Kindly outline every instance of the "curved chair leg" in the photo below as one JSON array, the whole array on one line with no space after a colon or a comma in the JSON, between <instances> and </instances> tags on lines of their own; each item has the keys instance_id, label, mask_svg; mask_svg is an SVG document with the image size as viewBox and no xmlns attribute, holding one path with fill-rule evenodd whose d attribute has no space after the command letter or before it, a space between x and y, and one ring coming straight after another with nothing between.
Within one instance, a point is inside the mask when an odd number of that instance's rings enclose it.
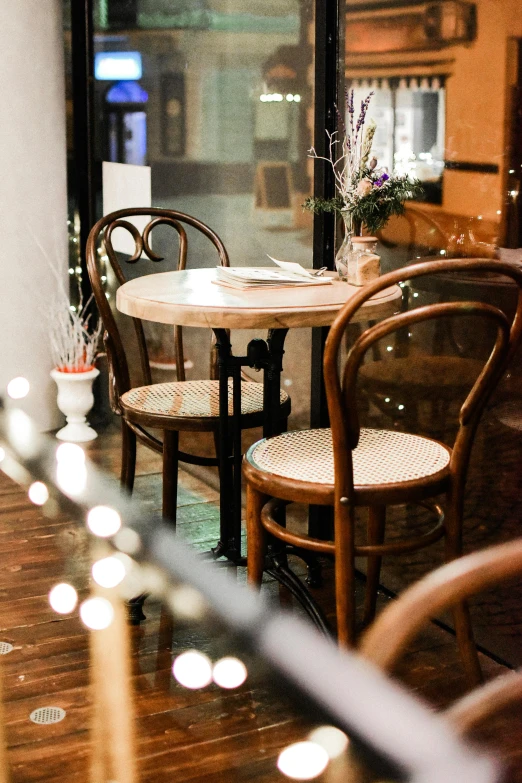
<instances>
[{"instance_id":1,"label":"curved chair leg","mask_svg":"<svg viewBox=\"0 0 522 783\"><path fill-rule=\"evenodd\" d=\"M334 514L335 566L335 588L338 642L340 646L349 647L353 646L355 639L355 578L354 555L354 507L341 507L341 510L336 509Z\"/></svg>"},{"instance_id":2,"label":"curved chair leg","mask_svg":"<svg viewBox=\"0 0 522 783\"><path fill-rule=\"evenodd\" d=\"M121 424L122 432L122 453L120 481L121 486L126 488L130 493L133 490L136 464L136 446L137 440L135 434L122 418Z\"/></svg>"},{"instance_id":3,"label":"curved chair leg","mask_svg":"<svg viewBox=\"0 0 522 783\"><path fill-rule=\"evenodd\" d=\"M262 581L264 568L267 543L267 538L266 531L261 522L261 511L263 506L267 500L267 496L259 492L247 482L246 493L246 516L247 538L247 572L248 582L253 585L260 586Z\"/></svg>"},{"instance_id":4,"label":"curved chair leg","mask_svg":"<svg viewBox=\"0 0 522 783\"><path fill-rule=\"evenodd\" d=\"M177 503L178 467L178 453L179 433L176 431L165 430L163 434L163 464L162 487L162 510L163 516L176 526Z\"/></svg>"},{"instance_id":5,"label":"curved chair leg","mask_svg":"<svg viewBox=\"0 0 522 783\"><path fill-rule=\"evenodd\" d=\"M367 559L367 573L363 621L365 625L373 621L375 615L377 595L377 591L379 583L382 556L370 555ZM368 509L368 545L382 545L384 538L386 515L386 506L373 506Z\"/></svg>"},{"instance_id":6,"label":"curved chair leg","mask_svg":"<svg viewBox=\"0 0 522 783\"><path fill-rule=\"evenodd\" d=\"M483 681L483 676L474 639L468 603L462 600L453 609L454 622L458 648L470 687L474 687ZM445 546L447 562L462 556L462 522L463 514L462 491L454 490L453 496L449 495L446 519L446 537Z\"/></svg>"}]
</instances>

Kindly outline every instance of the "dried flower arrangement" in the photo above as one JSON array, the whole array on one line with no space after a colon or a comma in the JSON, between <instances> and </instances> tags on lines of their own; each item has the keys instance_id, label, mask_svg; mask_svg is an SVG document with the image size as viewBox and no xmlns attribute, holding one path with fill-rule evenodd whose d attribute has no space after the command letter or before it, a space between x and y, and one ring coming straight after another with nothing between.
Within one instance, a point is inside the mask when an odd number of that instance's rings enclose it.
<instances>
[{"instance_id":1,"label":"dried flower arrangement","mask_svg":"<svg viewBox=\"0 0 522 783\"><path fill-rule=\"evenodd\" d=\"M78 373L90 371L94 368L102 327L101 320L95 329L90 328L90 314L88 313L91 299L83 306L81 298L78 307L73 310L69 304L69 300L66 296L52 311L49 321L49 336L53 361L56 369L61 372L68 373Z\"/></svg>"},{"instance_id":2,"label":"dried flower arrangement","mask_svg":"<svg viewBox=\"0 0 522 783\"><path fill-rule=\"evenodd\" d=\"M326 131L329 141L329 157L318 156L313 146L309 152L310 157L327 161L331 166L334 174L337 193L332 199L308 198L302 206L316 213L329 212L340 214L348 221L354 234L358 234L364 224L371 234L383 227L391 216L403 214L405 201L419 196L423 192L420 182L405 175L392 175L384 168L377 168L378 160L370 156L376 125L372 120L365 129L366 116L373 93L372 91L361 104L359 116L355 119L354 92L345 90L349 128L347 128L340 112L336 109L342 133Z\"/></svg>"}]
</instances>

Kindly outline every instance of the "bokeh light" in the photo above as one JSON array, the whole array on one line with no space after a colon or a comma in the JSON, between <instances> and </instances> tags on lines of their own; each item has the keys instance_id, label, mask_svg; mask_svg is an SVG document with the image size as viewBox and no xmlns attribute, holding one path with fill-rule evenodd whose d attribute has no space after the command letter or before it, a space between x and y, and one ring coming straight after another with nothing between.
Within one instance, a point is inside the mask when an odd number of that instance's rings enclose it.
<instances>
[{"instance_id":1,"label":"bokeh light","mask_svg":"<svg viewBox=\"0 0 522 783\"><path fill-rule=\"evenodd\" d=\"M59 614L69 614L75 609L78 599L77 593L74 587L66 583L61 583L54 586L51 590L48 597L49 603L52 609Z\"/></svg>"},{"instance_id":2,"label":"bokeh light","mask_svg":"<svg viewBox=\"0 0 522 783\"><path fill-rule=\"evenodd\" d=\"M212 682L212 664L209 658L204 654L195 650L188 650L178 656L175 660L172 668L173 674L178 683L189 689L197 689L205 687Z\"/></svg>"},{"instance_id":3,"label":"bokeh light","mask_svg":"<svg viewBox=\"0 0 522 783\"><path fill-rule=\"evenodd\" d=\"M233 689L242 685L246 680L248 673L245 664L237 658L233 657L225 657L215 662L212 674L214 682L219 686L226 689Z\"/></svg>"},{"instance_id":4,"label":"bokeh light","mask_svg":"<svg viewBox=\"0 0 522 783\"><path fill-rule=\"evenodd\" d=\"M119 514L116 510L106 506L96 506L90 510L87 519L87 525L93 534L104 538L112 536L117 533L121 526L121 518Z\"/></svg>"},{"instance_id":5,"label":"bokeh light","mask_svg":"<svg viewBox=\"0 0 522 783\"><path fill-rule=\"evenodd\" d=\"M80 495L85 489L87 482L87 469L85 463L80 461L71 461L59 460L57 466L57 471L56 476L59 487L67 494L73 497Z\"/></svg>"},{"instance_id":6,"label":"bokeh light","mask_svg":"<svg viewBox=\"0 0 522 783\"><path fill-rule=\"evenodd\" d=\"M43 482L38 481L31 484L28 490L28 496L32 503L36 505L41 506L45 504L49 498L49 494L48 490L46 486Z\"/></svg>"},{"instance_id":7,"label":"bokeh light","mask_svg":"<svg viewBox=\"0 0 522 783\"><path fill-rule=\"evenodd\" d=\"M97 584L106 588L111 588L115 587L122 582L126 575L126 571L123 561L116 556L109 556L94 563L92 567L92 575Z\"/></svg>"},{"instance_id":8,"label":"bokeh light","mask_svg":"<svg viewBox=\"0 0 522 783\"><path fill-rule=\"evenodd\" d=\"M310 780L319 776L327 767L329 760L328 754L323 747L314 742L308 741L304 741L290 745L281 752L278 758L277 765L278 769L286 776L295 780Z\"/></svg>"},{"instance_id":9,"label":"bokeh light","mask_svg":"<svg viewBox=\"0 0 522 783\"><path fill-rule=\"evenodd\" d=\"M92 630L102 630L108 627L112 622L114 615L113 607L109 601L100 597L94 597L83 602L80 607L80 617L85 626Z\"/></svg>"},{"instance_id":10,"label":"bokeh light","mask_svg":"<svg viewBox=\"0 0 522 783\"><path fill-rule=\"evenodd\" d=\"M9 396L13 399L20 399L24 398L28 395L30 388L29 381L24 377L20 376L12 379L7 385L7 392Z\"/></svg>"},{"instance_id":11,"label":"bokeh light","mask_svg":"<svg viewBox=\"0 0 522 783\"><path fill-rule=\"evenodd\" d=\"M346 734L339 729L333 726L324 725L314 729L310 734L308 739L324 748L330 759L337 758L345 752L349 744L349 740Z\"/></svg>"},{"instance_id":12,"label":"bokeh light","mask_svg":"<svg viewBox=\"0 0 522 783\"><path fill-rule=\"evenodd\" d=\"M67 463L84 464L86 459L84 449L77 444L65 442L58 446L55 457L58 463Z\"/></svg>"}]
</instances>

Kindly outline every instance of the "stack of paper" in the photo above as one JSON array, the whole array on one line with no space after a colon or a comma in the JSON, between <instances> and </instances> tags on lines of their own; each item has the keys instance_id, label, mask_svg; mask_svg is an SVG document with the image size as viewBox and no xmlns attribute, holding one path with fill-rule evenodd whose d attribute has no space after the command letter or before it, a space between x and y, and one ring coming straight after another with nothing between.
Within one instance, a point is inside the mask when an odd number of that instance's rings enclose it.
<instances>
[{"instance_id":1,"label":"stack of paper","mask_svg":"<svg viewBox=\"0 0 522 783\"><path fill-rule=\"evenodd\" d=\"M280 268L266 267L216 267L217 277L215 282L221 285L242 289L316 285L332 284L331 278L317 276L297 263L280 261L270 257Z\"/></svg>"}]
</instances>

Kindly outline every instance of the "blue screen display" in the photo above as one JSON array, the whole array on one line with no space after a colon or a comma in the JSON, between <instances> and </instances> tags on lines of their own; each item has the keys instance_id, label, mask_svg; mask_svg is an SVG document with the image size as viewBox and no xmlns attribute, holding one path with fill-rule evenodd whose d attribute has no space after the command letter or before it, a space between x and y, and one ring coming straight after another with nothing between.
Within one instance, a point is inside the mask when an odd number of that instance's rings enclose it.
<instances>
[{"instance_id":1,"label":"blue screen display","mask_svg":"<svg viewBox=\"0 0 522 783\"><path fill-rule=\"evenodd\" d=\"M142 60L140 52L95 52L94 74L97 80L119 81L140 79L142 75Z\"/></svg>"}]
</instances>

